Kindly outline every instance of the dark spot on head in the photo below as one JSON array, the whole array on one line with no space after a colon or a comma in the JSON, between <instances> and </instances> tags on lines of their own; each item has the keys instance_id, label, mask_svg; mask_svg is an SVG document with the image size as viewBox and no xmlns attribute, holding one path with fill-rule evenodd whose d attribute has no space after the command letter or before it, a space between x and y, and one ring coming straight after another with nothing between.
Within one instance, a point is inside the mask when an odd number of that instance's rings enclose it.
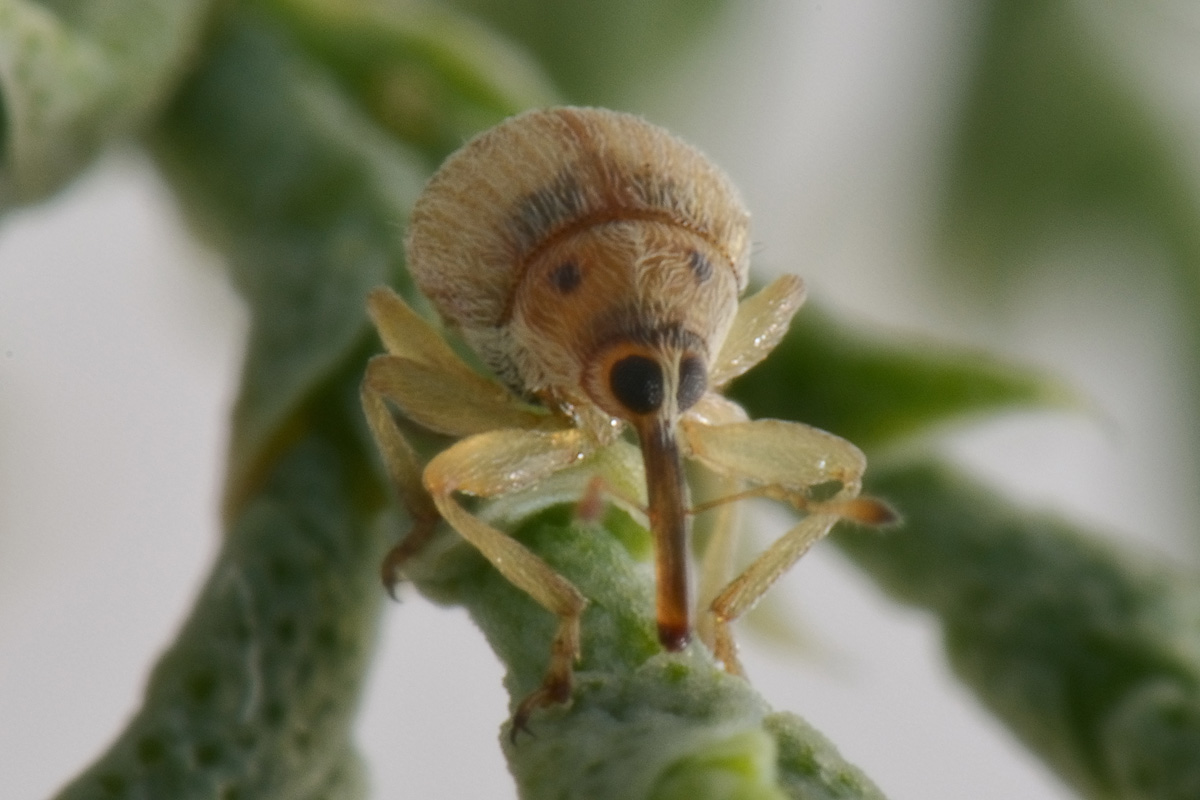
<instances>
[{"instance_id":1,"label":"dark spot on head","mask_svg":"<svg viewBox=\"0 0 1200 800\"><path fill-rule=\"evenodd\" d=\"M695 356L687 356L680 362L679 379L677 394L678 411L683 412L695 404L703 395L707 387L707 378L705 366L701 359Z\"/></svg>"},{"instance_id":2,"label":"dark spot on head","mask_svg":"<svg viewBox=\"0 0 1200 800\"><path fill-rule=\"evenodd\" d=\"M609 375L610 388L614 397L627 409L636 414L649 414L661 407L664 397L664 376L657 362L648 357L633 355L621 359L612 366Z\"/></svg>"},{"instance_id":3,"label":"dark spot on head","mask_svg":"<svg viewBox=\"0 0 1200 800\"><path fill-rule=\"evenodd\" d=\"M577 263L573 261L567 261L555 267L550 276L551 281L555 289L562 294L569 294L579 286L582 280L582 273Z\"/></svg>"},{"instance_id":4,"label":"dark spot on head","mask_svg":"<svg viewBox=\"0 0 1200 800\"><path fill-rule=\"evenodd\" d=\"M694 249L688 252L688 261L689 265L696 277L698 282L702 283L708 280L712 276L713 270L711 262L702 254Z\"/></svg>"}]
</instances>

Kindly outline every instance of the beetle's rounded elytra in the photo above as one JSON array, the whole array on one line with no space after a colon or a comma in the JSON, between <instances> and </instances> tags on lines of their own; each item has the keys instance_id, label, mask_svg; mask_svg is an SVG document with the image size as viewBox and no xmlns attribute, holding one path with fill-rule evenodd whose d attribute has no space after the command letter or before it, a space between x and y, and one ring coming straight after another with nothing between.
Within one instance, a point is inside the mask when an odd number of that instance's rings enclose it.
<instances>
[{"instance_id":1,"label":"beetle's rounded elytra","mask_svg":"<svg viewBox=\"0 0 1200 800\"><path fill-rule=\"evenodd\" d=\"M589 361L604 344L620 339L653 337L668 325L684 328L703 341L709 358L718 350L746 283L749 251L748 213L730 179L695 148L636 116L599 109L559 108L521 114L478 136L449 158L428 185L414 209L408 239L409 265L420 288L446 320L456 326L498 376L517 391L571 397L581 384Z\"/></svg>"}]
</instances>

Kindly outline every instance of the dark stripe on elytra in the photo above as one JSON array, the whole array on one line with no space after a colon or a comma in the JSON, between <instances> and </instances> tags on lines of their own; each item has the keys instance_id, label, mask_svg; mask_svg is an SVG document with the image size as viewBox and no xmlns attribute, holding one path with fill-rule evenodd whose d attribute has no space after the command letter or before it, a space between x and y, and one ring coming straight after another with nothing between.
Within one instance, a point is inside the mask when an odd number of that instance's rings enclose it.
<instances>
[{"instance_id":1,"label":"dark stripe on elytra","mask_svg":"<svg viewBox=\"0 0 1200 800\"><path fill-rule=\"evenodd\" d=\"M515 210L506 225L522 251L528 251L536 246L556 228L581 215L585 208L586 200L580 184L568 170L561 173L550 185L529 194L517 201Z\"/></svg>"},{"instance_id":2,"label":"dark stripe on elytra","mask_svg":"<svg viewBox=\"0 0 1200 800\"><path fill-rule=\"evenodd\" d=\"M692 249L688 254L688 263L698 282L703 283L711 278L713 271L712 263L702 254L698 251Z\"/></svg>"}]
</instances>

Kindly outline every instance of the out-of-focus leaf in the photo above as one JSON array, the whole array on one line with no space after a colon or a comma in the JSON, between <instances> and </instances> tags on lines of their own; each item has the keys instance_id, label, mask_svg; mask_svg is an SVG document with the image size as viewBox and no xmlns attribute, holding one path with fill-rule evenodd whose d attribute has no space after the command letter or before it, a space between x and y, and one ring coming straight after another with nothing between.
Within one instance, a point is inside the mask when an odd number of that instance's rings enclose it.
<instances>
[{"instance_id":1,"label":"out-of-focus leaf","mask_svg":"<svg viewBox=\"0 0 1200 800\"><path fill-rule=\"evenodd\" d=\"M238 11L214 33L207 59L174 102L152 140L193 221L229 258L235 280L250 304L254 327L234 432L227 534L217 564L182 633L156 668L142 709L107 754L66 790L63 797L199 798L204 797L361 798L366 785L349 737L382 599L377 569L387 545L375 518L384 495L368 451L357 393L369 342L364 306L366 292L379 282L401 282L402 222L425 177L413 156L340 95L337 85L254 11Z\"/></svg>"},{"instance_id":2,"label":"out-of-focus leaf","mask_svg":"<svg viewBox=\"0 0 1200 800\"><path fill-rule=\"evenodd\" d=\"M581 589L590 602L583 619L583 651L571 704L537 711L530 721L532 735L520 734L515 744L503 737L507 757L522 797L531 800L542 797L635 800L639 798L867 798L877 800L883 796L857 769L845 762L827 740L798 720L771 716L765 703L744 680L725 673L698 642L680 654L663 653L655 637L652 569L645 559L647 532L622 512L612 511L600 525L580 522L569 509L559 505L520 524L515 536ZM422 555L411 571L421 591L441 601L465 605L507 668L505 683L514 705L541 683L555 626L554 617L498 574L475 550L447 536Z\"/></svg>"},{"instance_id":3,"label":"out-of-focus leaf","mask_svg":"<svg viewBox=\"0 0 1200 800\"><path fill-rule=\"evenodd\" d=\"M36 2L32 0L0 0L0 209L40 199L72 177L109 140L138 130L163 103L193 57L210 4L207 0L107 0L103 2Z\"/></svg>"},{"instance_id":4,"label":"out-of-focus leaf","mask_svg":"<svg viewBox=\"0 0 1200 800\"><path fill-rule=\"evenodd\" d=\"M549 105L557 101L557 92L528 55L489 29L460 14L445 9L388 0L349 0L335 4L318 0L270 0L270 7L299 35L307 47L339 76L347 93L357 98L373 117L390 130L440 159L471 135L529 107Z\"/></svg>"},{"instance_id":5,"label":"out-of-focus leaf","mask_svg":"<svg viewBox=\"0 0 1200 800\"><path fill-rule=\"evenodd\" d=\"M783 341L764 361L734 383L730 393L756 417L791 418L843 436L869 452L951 420L1010 408L1068 407L1073 401L1065 388L1048 377L1007 364L979 352L960 350L913 340L900 343L851 331L817 309L807 306L800 311Z\"/></svg>"},{"instance_id":6,"label":"out-of-focus leaf","mask_svg":"<svg viewBox=\"0 0 1200 800\"><path fill-rule=\"evenodd\" d=\"M894 530L842 532L834 541L897 599L932 610L942 622L948 654L956 672L1023 740L1088 797L1168 800L1200 797L1200 581L1197 576L1151 562L1143 553L1123 552L1052 517L1015 511L1009 504L943 467L918 463L870 474L867 489L903 509L905 525Z\"/></svg>"},{"instance_id":7,"label":"out-of-focus leaf","mask_svg":"<svg viewBox=\"0 0 1200 800\"><path fill-rule=\"evenodd\" d=\"M235 418L227 498L232 508L250 494L273 454L296 432L292 422L306 395L369 340L364 299L371 288L384 283L408 285L402 269L404 221L426 177L419 160L341 95L338 84L257 15L246 12L212 41L208 63L182 90L155 136L157 154L193 221L228 257L236 283L251 307L253 326Z\"/></svg>"},{"instance_id":8,"label":"out-of-focus leaf","mask_svg":"<svg viewBox=\"0 0 1200 800\"><path fill-rule=\"evenodd\" d=\"M561 2L557 0L452 0L451 5L476 15L531 50L572 102L602 105L619 105L624 92L691 44L726 5L725 0L594 0L590 2Z\"/></svg>"},{"instance_id":9,"label":"out-of-focus leaf","mask_svg":"<svg viewBox=\"0 0 1200 800\"><path fill-rule=\"evenodd\" d=\"M1063 0L994 0L981 9L982 26L976 63L956 137L941 210L943 242L955 273L972 276L981 295L992 299L1017 283L1039 249L1058 236L1076 237L1081 229L1120 229L1157 240L1169 256L1187 320L1200 319L1200 208L1162 124L1155 120L1149 101L1139 97L1131 82L1122 82L1117 57L1105 48L1094 21L1085 17L1096 8ZM1200 345L1200 325L1193 325L1196 345Z\"/></svg>"},{"instance_id":10,"label":"out-of-focus leaf","mask_svg":"<svg viewBox=\"0 0 1200 800\"><path fill-rule=\"evenodd\" d=\"M58 795L59 800L118 797L133 800L233 798L292 800L360 800L366 796L363 769L351 741L359 691L373 648L380 595L376 566L385 546L356 495L361 451L346 451L336 432L310 434L277 463L261 494L249 503L231 526L215 566L186 624L152 672L141 709L106 754Z\"/></svg>"}]
</instances>

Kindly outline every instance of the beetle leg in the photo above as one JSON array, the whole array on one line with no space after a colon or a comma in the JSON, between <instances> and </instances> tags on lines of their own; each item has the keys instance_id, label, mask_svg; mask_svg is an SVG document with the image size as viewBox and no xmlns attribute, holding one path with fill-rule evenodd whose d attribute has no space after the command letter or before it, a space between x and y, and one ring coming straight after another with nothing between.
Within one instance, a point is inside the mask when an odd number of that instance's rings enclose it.
<instances>
[{"instance_id":1,"label":"beetle leg","mask_svg":"<svg viewBox=\"0 0 1200 800\"><path fill-rule=\"evenodd\" d=\"M718 592L707 608L706 630L716 656L730 673L741 673L729 624L751 608L775 581L841 518L845 501L857 496L866 460L858 449L841 438L798 423L768 420L712 425L686 420L680 425L693 457L717 473L762 487L765 495L787 501L810 513L762 553L739 575ZM810 499L808 489L824 484L837 490L832 498L817 502Z\"/></svg>"},{"instance_id":2,"label":"beetle leg","mask_svg":"<svg viewBox=\"0 0 1200 800\"><path fill-rule=\"evenodd\" d=\"M464 436L498 428L528 428L553 426L557 422L543 411L523 402L502 385L477 373L461 360L428 322L418 315L391 288L379 287L369 296L368 309L388 353L370 360L364 382L364 389L386 397L416 423L433 431L456 436Z\"/></svg>"},{"instance_id":3,"label":"beetle leg","mask_svg":"<svg viewBox=\"0 0 1200 800\"><path fill-rule=\"evenodd\" d=\"M742 481L727 476L709 475L699 483L705 497L713 496L717 499L693 507L692 513L700 515L695 522L696 541L704 543L700 557L697 587L697 603L696 632L701 641L711 650L715 650L715 633L711 615L707 613L711 603L732 577L732 566L739 538L740 528L738 524L740 507L736 502L725 502L726 498L741 496Z\"/></svg>"},{"instance_id":4,"label":"beetle leg","mask_svg":"<svg viewBox=\"0 0 1200 800\"><path fill-rule=\"evenodd\" d=\"M387 286L372 291L368 308L388 352L370 360L360 391L365 416L379 448L390 481L413 522L408 535L387 554L382 565L383 582L391 594L403 565L432 538L441 516L421 480L423 465L392 416L389 403L415 422L434 431L461 436L504 427L526 428L554 426L558 421L520 401L503 386L474 372L448 347L437 331Z\"/></svg>"},{"instance_id":5,"label":"beetle leg","mask_svg":"<svg viewBox=\"0 0 1200 800\"><path fill-rule=\"evenodd\" d=\"M382 458L389 481L410 518L411 527L407 535L388 552L381 565L381 575L384 586L393 597L404 564L427 544L435 532L441 517L421 479L422 466L417 455L400 429L385 402L385 395L370 381L365 379L360 388L360 396L366 418Z\"/></svg>"},{"instance_id":6,"label":"beetle leg","mask_svg":"<svg viewBox=\"0 0 1200 800\"><path fill-rule=\"evenodd\" d=\"M740 303L735 318L722 346L709 371L709 386L718 389L745 372L765 358L768 353L776 347L787 331L790 321L805 299L805 288L801 279L793 275L784 275Z\"/></svg>"},{"instance_id":7,"label":"beetle leg","mask_svg":"<svg viewBox=\"0 0 1200 800\"><path fill-rule=\"evenodd\" d=\"M507 429L488 432L464 439L433 458L424 472L424 483L441 515L508 580L557 617L559 622L551 647L550 661L543 684L519 704L513 719L512 737L524 727L531 713L538 708L570 700L573 666L580 654L580 618L587 601L576 587L518 541L467 512L453 496L457 492L482 497L494 497L530 487L552 474L578 463L592 451L587 436L577 429L549 432Z\"/></svg>"}]
</instances>

